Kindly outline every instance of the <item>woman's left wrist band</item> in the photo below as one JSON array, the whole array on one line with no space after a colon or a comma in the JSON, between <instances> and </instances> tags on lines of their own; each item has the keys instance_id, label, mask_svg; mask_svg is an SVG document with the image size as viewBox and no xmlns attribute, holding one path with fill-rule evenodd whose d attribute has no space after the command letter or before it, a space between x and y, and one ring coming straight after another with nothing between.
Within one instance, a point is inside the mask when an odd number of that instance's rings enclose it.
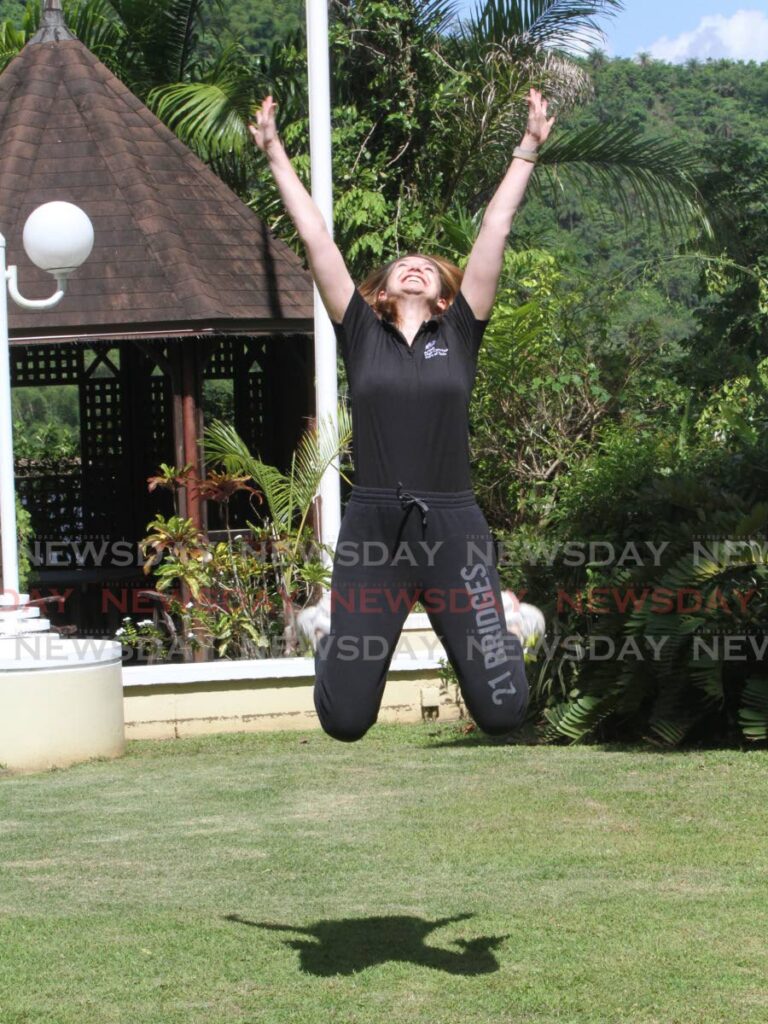
<instances>
[{"instance_id":1,"label":"woman's left wrist band","mask_svg":"<svg viewBox=\"0 0 768 1024\"><path fill-rule=\"evenodd\" d=\"M539 155L537 150L526 149L517 145L513 151L513 158L518 157L532 163L536 163Z\"/></svg>"}]
</instances>

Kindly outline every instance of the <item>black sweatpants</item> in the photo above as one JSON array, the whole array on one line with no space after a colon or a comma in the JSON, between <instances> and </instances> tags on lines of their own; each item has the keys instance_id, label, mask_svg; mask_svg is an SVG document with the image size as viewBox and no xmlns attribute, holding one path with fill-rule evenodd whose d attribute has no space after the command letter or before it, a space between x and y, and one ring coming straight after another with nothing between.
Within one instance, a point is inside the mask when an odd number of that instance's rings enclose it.
<instances>
[{"instance_id":1,"label":"black sweatpants","mask_svg":"<svg viewBox=\"0 0 768 1024\"><path fill-rule=\"evenodd\" d=\"M316 710L325 732L338 739L350 741L360 739L377 719L391 658L406 618L415 601L420 599L457 675L465 704L480 728L490 734L505 734L521 724L529 697L520 639L507 631L501 600L496 551L488 526L472 491L440 492L354 487L341 524L334 560L331 589L331 630L319 643L315 655L316 678L314 694Z\"/></svg>"}]
</instances>

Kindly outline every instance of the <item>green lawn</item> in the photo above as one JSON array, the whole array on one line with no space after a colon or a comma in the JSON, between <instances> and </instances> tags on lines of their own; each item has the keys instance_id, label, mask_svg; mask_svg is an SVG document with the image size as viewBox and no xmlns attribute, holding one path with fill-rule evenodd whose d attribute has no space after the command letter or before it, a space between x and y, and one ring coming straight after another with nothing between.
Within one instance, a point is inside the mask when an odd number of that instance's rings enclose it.
<instances>
[{"instance_id":1,"label":"green lawn","mask_svg":"<svg viewBox=\"0 0 768 1024\"><path fill-rule=\"evenodd\" d=\"M0 776L0 1023L5 1024L279 1024L469 1024L473 1022L739 1024L768 1020L768 752L711 751L666 754L637 749L512 746L461 735L456 726L377 726L360 744L339 744L318 733L241 734L192 740L132 742L124 759L31 776Z\"/></svg>"}]
</instances>

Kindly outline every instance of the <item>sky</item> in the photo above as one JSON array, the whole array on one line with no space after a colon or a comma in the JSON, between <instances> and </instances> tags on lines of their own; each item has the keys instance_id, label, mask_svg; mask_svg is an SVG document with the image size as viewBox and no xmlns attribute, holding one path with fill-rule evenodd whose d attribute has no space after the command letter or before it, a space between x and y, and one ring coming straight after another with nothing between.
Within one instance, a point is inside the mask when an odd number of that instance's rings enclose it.
<instances>
[{"instance_id":1,"label":"sky","mask_svg":"<svg viewBox=\"0 0 768 1024\"><path fill-rule=\"evenodd\" d=\"M624 0L624 11L598 20L608 39L601 46L610 56L633 57L639 52L648 52L655 58L672 63L684 62L689 59L725 58L740 60L768 61L768 0ZM463 0L463 7L468 10L474 6L474 0Z\"/></svg>"}]
</instances>

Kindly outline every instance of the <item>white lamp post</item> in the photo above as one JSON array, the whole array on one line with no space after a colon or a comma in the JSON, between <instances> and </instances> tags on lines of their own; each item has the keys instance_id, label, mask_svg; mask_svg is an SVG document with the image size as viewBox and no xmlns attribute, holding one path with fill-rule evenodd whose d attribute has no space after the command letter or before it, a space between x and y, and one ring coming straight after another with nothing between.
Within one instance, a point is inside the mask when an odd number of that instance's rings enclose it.
<instances>
[{"instance_id":1,"label":"white lamp post","mask_svg":"<svg viewBox=\"0 0 768 1024\"><path fill-rule=\"evenodd\" d=\"M328 20L326 0L307 0L306 6L311 182L312 195L326 222L329 232L333 235L333 206L332 197L330 80L328 46ZM336 364L336 337L316 287L314 291L314 335L316 390L316 415L318 427L331 430L334 438L337 434L338 386ZM341 523L340 481L337 458L326 470L321 481L319 492L321 500L320 532L323 543L335 548ZM324 552L323 559L329 566L332 559Z\"/></svg>"},{"instance_id":2,"label":"white lamp post","mask_svg":"<svg viewBox=\"0 0 768 1024\"><path fill-rule=\"evenodd\" d=\"M47 309L56 305L64 295L68 276L88 258L93 246L94 235L91 221L81 209L67 202L55 201L39 206L29 217L23 230L23 244L29 259L37 266L55 276L58 288L50 298L42 300L27 300L18 292L17 266L6 267L6 240L0 234L0 273L2 280L0 291L0 532L2 540L2 562L3 590L0 596L0 633L11 634L35 627L30 623L22 625L21 606L26 603L28 597L19 593L18 555L13 447L7 292L19 306L31 309Z\"/></svg>"}]
</instances>

